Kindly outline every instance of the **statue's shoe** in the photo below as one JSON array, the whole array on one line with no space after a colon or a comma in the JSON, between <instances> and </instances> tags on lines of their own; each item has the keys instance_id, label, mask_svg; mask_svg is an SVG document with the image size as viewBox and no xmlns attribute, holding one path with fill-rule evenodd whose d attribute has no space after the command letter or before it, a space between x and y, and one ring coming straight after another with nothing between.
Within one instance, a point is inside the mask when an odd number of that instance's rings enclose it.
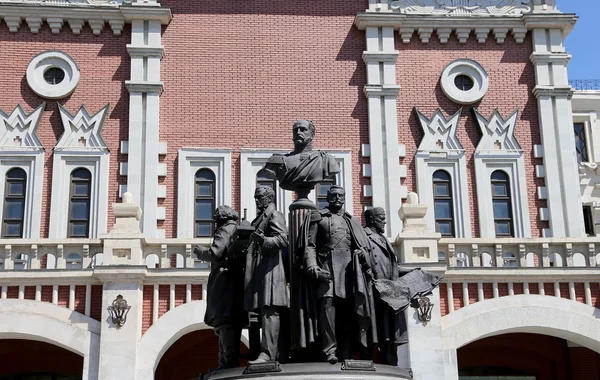
<instances>
[{"instance_id":1,"label":"statue's shoe","mask_svg":"<svg viewBox=\"0 0 600 380\"><path fill-rule=\"evenodd\" d=\"M338 358L333 354L328 354L330 355L327 355L326 361L330 363L331 364L336 364L338 362Z\"/></svg>"},{"instance_id":2,"label":"statue's shoe","mask_svg":"<svg viewBox=\"0 0 600 380\"><path fill-rule=\"evenodd\" d=\"M268 362L273 361L268 355L264 353L260 353L260 354L257 359L250 361L247 362L250 364L255 364L264 363Z\"/></svg>"}]
</instances>

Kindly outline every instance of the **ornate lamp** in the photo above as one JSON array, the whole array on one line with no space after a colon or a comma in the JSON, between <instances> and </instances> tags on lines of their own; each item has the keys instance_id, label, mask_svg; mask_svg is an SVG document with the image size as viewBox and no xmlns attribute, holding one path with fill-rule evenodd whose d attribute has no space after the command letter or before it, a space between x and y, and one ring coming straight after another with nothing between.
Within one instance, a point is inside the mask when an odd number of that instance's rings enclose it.
<instances>
[{"instance_id":1,"label":"ornate lamp","mask_svg":"<svg viewBox=\"0 0 600 380\"><path fill-rule=\"evenodd\" d=\"M431 319L431 314L434 304L430 301L429 297L421 295L416 299L412 306L417 309L418 314L418 318L422 323L425 327Z\"/></svg>"},{"instance_id":2,"label":"ornate lamp","mask_svg":"<svg viewBox=\"0 0 600 380\"><path fill-rule=\"evenodd\" d=\"M111 317L112 321L116 326L118 330L125 324L127 315L131 307L123 297L120 293L112 303L112 305L107 307L107 309Z\"/></svg>"}]
</instances>

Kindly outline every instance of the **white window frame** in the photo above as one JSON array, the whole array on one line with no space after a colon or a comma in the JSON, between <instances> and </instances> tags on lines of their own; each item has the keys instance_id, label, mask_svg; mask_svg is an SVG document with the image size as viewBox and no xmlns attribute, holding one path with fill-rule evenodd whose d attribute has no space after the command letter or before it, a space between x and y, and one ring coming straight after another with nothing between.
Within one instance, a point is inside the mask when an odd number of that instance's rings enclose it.
<instances>
[{"instance_id":1,"label":"white window frame","mask_svg":"<svg viewBox=\"0 0 600 380\"><path fill-rule=\"evenodd\" d=\"M496 238L494 222L491 181L491 174L497 170L503 170L508 176L510 183L510 197L512 210L512 215L514 234L514 238L531 238L530 218L527 195L526 176L523 153L517 152L504 151L504 155L501 150L499 153L486 153L476 152L474 157L475 163L475 174L479 214L480 236L483 238Z\"/></svg>"},{"instance_id":2,"label":"white window frame","mask_svg":"<svg viewBox=\"0 0 600 380\"><path fill-rule=\"evenodd\" d=\"M240 181L241 213L240 217L243 217L243 210L247 209L247 217L250 222L256 217L256 208L254 198L254 190L256 186L256 178L259 171L263 168L267 161L272 155L277 153L282 154L288 153L288 151L276 150L245 149L241 151L240 160ZM277 198L277 209L287 217L292 199L293 192L281 189L277 180L276 200Z\"/></svg>"},{"instance_id":3,"label":"white window frame","mask_svg":"<svg viewBox=\"0 0 600 380\"><path fill-rule=\"evenodd\" d=\"M340 172L336 176L336 185L344 188L345 192L345 202L344 206L345 210L354 215L355 214L353 198L352 166L351 152L346 150L326 150L326 152L335 158L340 168ZM317 205L316 187L310 193L308 198ZM360 214L364 211L359 210Z\"/></svg>"},{"instance_id":4,"label":"white window frame","mask_svg":"<svg viewBox=\"0 0 600 380\"><path fill-rule=\"evenodd\" d=\"M60 150L54 152L50 220L50 238L67 238L68 233L70 198L71 173L78 168L84 168L90 171L91 175L89 234L90 239L99 238L102 234L106 233L108 216L108 201L109 155L108 151L87 151L83 150L79 151Z\"/></svg>"},{"instance_id":5,"label":"white window frame","mask_svg":"<svg viewBox=\"0 0 600 380\"><path fill-rule=\"evenodd\" d=\"M470 211L468 195L469 191L467 177L466 157L463 151L441 151L437 152L421 151L416 153L417 185L417 191L422 203L430 205L427 210L425 217L427 224L431 231L435 233L435 217L433 187L433 174L438 170L444 170L449 174L451 179L452 203L453 208L454 230L456 238L467 238L472 236L470 217Z\"/></svg>"},{"instance_id":6,"label":"white window frame","mask_svg":"<svg viewBox=\"0 0 600 380\"><path fill-rule=\"evenodd\" d=\"M194 198L195 175L198 170L206 168L212 170L215 175L215 206L224 205L232 205L232 167L231 150L225 149L195 148L189 148L185 147L178 151L178 201L177 224L177 238L194 238Z\"/></svg>"},{"instance_id":7,"label":"white window frame","mask_svg":"<svg viewBox=\"0 0 600 380\"><path fill-rule=\"evenodd\" d=\"M43 150L33 151L11 150L2 150L0 153L0 178L2 178L2 183L0 186L0 218L4 217L5 184L7 172L14 168L20 168L24 170L26 174L26 186L25 205L23 227L23 238L40 238L42 198L44 167L44 154Z\"/></svg>"},{"instance_id":8,"label":"white window frame","mask_svg":"<svg viewBox=\"0 0 600 380\"><path fill-rule=\"evenodd\" d=\"M600 159L600 140L600 136L597 135L592 127L594 126L598 115L594 112L589 113L573 113L573 129L575 123L584 123L584 134L586 146L586 150L588 158L588 162L593 163L597 163Z\"/></svg>"}]
</instances>

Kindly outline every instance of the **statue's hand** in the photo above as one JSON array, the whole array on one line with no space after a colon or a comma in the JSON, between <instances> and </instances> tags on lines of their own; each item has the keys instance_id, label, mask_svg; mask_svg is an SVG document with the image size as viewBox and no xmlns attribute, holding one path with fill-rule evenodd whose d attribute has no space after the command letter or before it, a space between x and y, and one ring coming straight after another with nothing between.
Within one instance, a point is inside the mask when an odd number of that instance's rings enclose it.
<instances>
[{"instance_id":1,"label":"statue's hand","mask_svg":"<svg viewBox=\"0 0 600 380\"><path fill-rule=\"evenodd\" d=\"M208 251L209 248L205 247L201 245L196 245L194 249L194 253L197 258L201 260L205 260L204 255L205 252Z\"/></svg>"},{"instance_id":2,"label":"statue's hand","mask_svg":"<svg viewBox=\"0 0 600 380\"><path fill-rule=\"evenodd\" d=\"M361 261L366 261L364 251L360 249L355 249L354 252L354 254L358 256Z\"/></svg>"},{"instance_id":3,"label":"statue's hand","mask_svg":"<svg viewBox=\"0 0 600 380\"><path fill-rule=\"evenodd\" d=\"M313 266L307 269L308 274L313 278L313 279L325 282L329 282L332 278L330 273L327 271L322 269L317 266Z\"/></svg>"},{"instance_id":4,"label":"statue's hand","mask_svg":"<svg viewBox=\"0 0 600 380\"><path fill-rule=\"evenodd\" d=\"M254 231L251 235L251 239L252 239L261 244L264 242L265 238L264 234Z\"/></svg>"}]
</instances>

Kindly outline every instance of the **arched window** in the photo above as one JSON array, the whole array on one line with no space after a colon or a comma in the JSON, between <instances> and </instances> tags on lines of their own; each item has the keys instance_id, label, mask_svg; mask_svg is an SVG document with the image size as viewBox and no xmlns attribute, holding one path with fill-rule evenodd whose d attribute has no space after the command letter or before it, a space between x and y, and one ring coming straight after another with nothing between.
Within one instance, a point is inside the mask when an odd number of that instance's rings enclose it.
<instances>
[{"instance_id":1,"label":"arched window","mask_svg":"<svg viewBox=\"0 0 600 380\"><path fill-rule=\"evenodd\" d=\"M69 217L69 222L68 237L79 238L85 238L89 237L90 199L91 197L91 174L89 170L82 168L77 168L71 174L70 198Z\"/></svg>"},{"instance_id":2,"label":"arched window","mask_svg":"<svg viewBox=\"0 0 600 380\"><path fill-rule=\"evenodd\" d=\"M503 171L497 170L492 173L491 178L492 195L495 232L497 237L513 237L514 233L512 215L512 209L510 196L510 185L508 175Z\"/></svg>"},{"instance_id":3,"label":"arched window","mask_svg":"<svg viewBox=\"0 0 600 380\"><path fill-rule=\"evenodd\" d=\"M321 210L328 207L327 194L332 185L336 184L336 178L330 178L323 181L317 185L316 189L317 199L317 205L319 210Z\"/></svg>"},{"instance_id":4,"label":"arched window","mask_svg":"<svg viewBox=\"0 0 600 380\"><path fill-rule=\"evenodd\" d=\"M215 174L209 169L201 169L196 172L195 179L195 237L208 237L212 236L213 230L213 213L216 207L215 204Z\"/></svg>"},{"instance_id":5,"label":"arched window","mask_svg":"<svg viewBox=\"0 0 600 380\"><path fill-rule=\"evenodd\" d=\"M262 187L260 186L268 187L272 188L274 191L276 195L277 193L277 187L276 180L272 178L269 177L264 170L260 170L257 174L256 179L256 187ZM275 197L274 202L276 206L277 204L277 197Z\"/></svg>"},{"instance_id":6,"label":"arched window","mask_svg":"<svg viewBox=\"0 0 600 380\"><path fill-rule=\"evenodd\" d=\"M444 170L438 170L433 173L433 189L434 203L435 225L436 232L440 233L442 236L455 237L454 227L453 210L453 203L451 187L451 179L449 174Z\"/></svg>"},{"instance_id":7,"label":"arched window","mask_svg":"<svg viewBox=\"0 0 600 380\"><path fill-rule=\"evenodd\" d=\"M19 238L23 237L26 187L26 174L24 170L20 168L13 168L7 172L6 176L5 195L2 238Z\"/></svg>"}]
</instances>

